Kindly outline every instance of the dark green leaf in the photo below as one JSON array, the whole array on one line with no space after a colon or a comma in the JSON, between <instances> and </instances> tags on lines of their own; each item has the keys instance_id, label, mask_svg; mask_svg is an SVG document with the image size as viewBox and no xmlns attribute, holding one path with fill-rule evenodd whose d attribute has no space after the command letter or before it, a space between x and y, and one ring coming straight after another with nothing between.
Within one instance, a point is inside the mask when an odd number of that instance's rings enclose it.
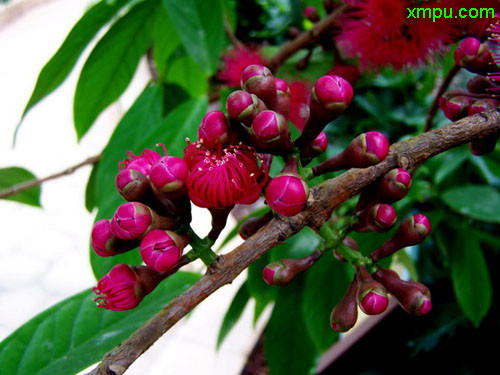
<instances>
[{"instance_id":1,"label":"dark green leaf","mask_svg":"<svg viewBox=\"0 0 500 375\"><path fill-rule=\"evenodd\" d=\"M220 0L208 1L182 0L163 0L163 3L170 17L187 52L193 59L207 76L213 73L216 69L220 53L224 46L224 32L222 18L222 6Z\"/></svg>"},{"instance_id":2,"label":"dark green leaf","mask_svg":"<svg viewBox=\"0 0 500 375\"><path fill-rule=\"evenodd\" d=\"M163 6L158 8L158 10L153 31L153 46L154 44L153 53L154 59L159 75L163 77L167 68L167 61L171 54L179 47L181 42L177 32L168 14Z\"/></svg>"},{"instance_id":3,"label":"dark green leaf","mask_svg":"<svg viewBox=\"0 0 500 375\"><path fill-rule=\"evenodd\" d=\"M320 243L320 236L309 227L304 227L300 232L289 238L284 243L274 247L271 252L271 260L274 261L287 258L298 258L306 256L312 253Z\"/></svg>"},{"instance_id":4,"label":"dark green leaf","mask_svg":"<svg viewBox=\"0 0 500 375\"><path fill-rule=\"evenodd\" d=\"M117 0L112 2L108 1L100 1L89 9L75 25L70 32L59 49L43 68L40 73L33 92L24 111L23 116L27 113L29 109L54 90L62 83L71 71L82 52L101 28L130 0Z\"/></svg>"},{"instance_id":5,"label":"dark green leaf","mask_svg":"<svg viewBox=\"0 0 500 375\"><path fill-rule=\"evenodd\" d=\"M306 326L301 309L297 307L302 303L303 293L305 289L300 276L290 284L280 288L278 294L272 315L265 331L265 353L267 362L271 375L302 375L311 373L315 363L316 351L307 331Z\"/></svg>"},{"instance_id":6,"label":"dark green leaf","mask_svg":"<svg viewBox=\"0 0 500 375\"><path fill-rule=\"evenodd\" d=\"M475 165L479 172L483 177L488 184L500 189L500 167L497 161L491 159L487 156L475 156L469 153L469 157L473 165Z\"/></svg>"},{"instance_id":7,"label":"dark green leaf","mask_svg":"<svg viewBox=\"0 0 500 375\"><path fill-rule=\"evenodd\" d=\"M346 264L335 260L331 252L327 252L312 268L306 271L302 307L302 313L306 328L318 352L322 352L328 349L338 338L338 333L331 328L329 320L331 311L344 295L348 286L352 279L352 273Z\"/></svg>"},{"instance_id":8,"label":"dark green leaf","mask_svg":"<svg viewBox=\"0 0 500 375\"><path fill-rule=\"evenodd\" d=\"M243 283L233 299L229 308L224 317L219 333L217 340L216 348L218 349L224 340L227 335L231 330L237 322L241 316L250 298L250 295L246 283Z\"/></svg>"},{"instance_id":9,"label":"dark green leaf","mask_svg":"<svg viewBox=\"0 0 500 375\"><path fill-rule=\"evenodd\" d=\"M457 236L453 248L450 252L452 264L451 265L451 273L455 294L459 304L465 316L471 320L474 324L477 327L490 308L492 300L492 286L487 266L479 242L479 238L471 235L467 231L467 227L463 226L461 230L456 232Z\"/></svg>"},{"instance_id":10,"label":"dark green leaf","mask_svg":"<svg viewBox=\"0 0 500 375\"><path fill-rule=\"evenodd\" d=\"M264 253L258 260L254 262L248 267L247 286L250 294L256 301L254 317L254 322L256 322L262 312L269 302L273 301L276 297L277 290L279 287L269 285L263 280L262 271L265 266L271 262L269 253Z\"/></svg>"},{"instance_id":11,"label":"dark green leaf","mask_svg":"<svg viewBox=\"0 0 500 375\"><path fill-rule=\"evenodd\" d=\"M51 307L20 327L0 344L0 366L3 375L25 374L40 375L65 375L77 373L100 360L105 353L120 343L162 308L165 304L185 290L199 279L200 275L186 272L177 272L166 280L134 310L118 312L97 308L93 300L95 296L91 290L86 290Z\"/></svg>"},{"instance_id":12,"label":"dark green leaf","mask_svg":"<svg viewBox=\"0 0 500 375\"><path fill-rule=\"evenodd\" d=\"M466 185L452 188L443 193L442 198L445 203L453 209L466 216L483 221L500 223L500 194L495 188L485 185Z\"/></svg>"},{"instance_id":13,"label":"dark green leaf","mask_svg":"<svg viewBox=\"0 0 500 375\"><path fill-rule=\"evenodd\" d=\"M93 167L87 183L85 194L85 206L87 211L91 212L97 205L97 193L96 189L97 183L97 172L98 168L96 163Z\"/></svg>"},{"instance_id":14,"label":"dark green leaf","mask_svg":"<svg viewBox=\"0 0 500 375\"><path fill-rule=\"evenodd\" d=\"M460 167L465 161L468 157L470 152L467 148L459 148L445 153L440 155L441 163L439 167L434 175L434 183L439 184L449 175Z\"/></svg>"},{"instance_id":15,"label":"dark green leaf","mask_svg":"<svg viewBox=\"0 0 500 375\"><path fill-rule=\"evenodd\" d=\"M115 23L93 49L82 70L76 89L74 101L74 120L76 132L79 140L87 132L99 114L104 109L121 95L131 80L141 57L150 44L155 13L158 9L158 0L151 0L138 3L124 16Z\"/></svg>"},{"instance_id":16,"label":"dark green leaf","mask_svg":"<svg viewBox=\"0 0 500 375\"><path fill-rule=\"evenodd\" d=\"M4 190L23 183L37 179L35 175L26 169L19 167L0 168L0 191L4 191ZM39 185L21 192L2 199L10 200L34 206L40 207L40 194L41 190Z\"/></svg>"}]
</instances>

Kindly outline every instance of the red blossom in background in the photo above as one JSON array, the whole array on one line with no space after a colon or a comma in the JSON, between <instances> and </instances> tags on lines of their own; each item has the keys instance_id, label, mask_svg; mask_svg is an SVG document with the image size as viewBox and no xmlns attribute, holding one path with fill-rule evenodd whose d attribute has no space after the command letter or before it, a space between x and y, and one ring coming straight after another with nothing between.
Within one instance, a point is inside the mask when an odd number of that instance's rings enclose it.
<instances>
[{"instance_id":1,"label":"red blossom in background","mask_svg":"<svg viewBox=\"0 0 500 375\"><path fill-rule=\"evenodd\" d=\"M309 117L310 112L309 105L311 92L309 87L305 82L295 81L290 84L290 108L289 119L299 130L303 130L304 127Z\"/></svg>"},{"instance_id":2,"label":"red blossom in background","mask_svg":"<svg viewBox=\"0 0 500 375\"><path fill-rule=\"evenodd\" d=\"M217 78L228 86L239 87L240 85L240 78L243 71L247 66L255 64L263 65L264 61L262 57L255 49L237 48L231 48L223 57L224 64L222 69L218 72Z\"/></svg>"},{"instance_id":3,"label":"red blossom in background","mask_svg":"<svg viewBox=\"0 0 500 375\"><path fill-rule=\"evenodd\" d=\"M342 31L336 40L340 48L347 56L359 59L362 68L378 68L382 66L392 65L395 69L401 69L409 65L416 65L423 62L437 52L441 51L446 45L453 41L453 36L456 32L451 22L433 22L430 18L408 19L408 9L419 4L402 0L345 0L352 8L341 18ZM424 7L432 8L444 5L427 2Z\"/></svg>"}]
</instances>

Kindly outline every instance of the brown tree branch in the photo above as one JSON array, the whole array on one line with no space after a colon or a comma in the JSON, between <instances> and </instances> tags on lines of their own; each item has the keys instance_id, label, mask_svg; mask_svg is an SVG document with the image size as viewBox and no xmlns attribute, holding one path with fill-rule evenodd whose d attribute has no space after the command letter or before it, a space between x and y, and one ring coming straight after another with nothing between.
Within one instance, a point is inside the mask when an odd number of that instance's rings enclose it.
<instances>
[{"instance_id":1,"label":"brown tree branch","mask_svg":"<svg viewBox=\"0 0 500 375\"><path fill-rule=\"evenodd\" d=\"M167 305L128 339L105 355L101 364L89 374L107 374L120 375L159 338L177 322L206 298L221 287L232 282L243 270L274 246L300 231L306 224L317 230L331 215L333 210L343 202L357 194L365 187L390 170L398 166L407 169L420 164L430 157L469 142L476 138L500 133L500 108L465 118L442 128L430 131L413 138L392 145L390 153L384 161L372 167L363 169L352 169L311 189L311 193L305 210L292 218L276 217L246 241L228 254L221 255L218 260L198 282Z\"/></svg>"},{"instance_id":2,"label":"brown tree branch","mask_svg":"<svg viewBox=\"0 0 500 375\"><path fill-rule=\"evenodd\" d=\"M83 161L60 172L50 175L46 177L25 182L6 189L0 192L0 199L6 198L10 196L27 190L34 187L38 186L47 181L71 174L81 167L90 164L95 164L100 160L101 154L100 154L90 157Z\"/></svg>"},{"instance_id":3,"label":"brown tree branch","mask_svg":"<svg viewBox=\"0 0 500 375\"><path fill-rule=\"evenodd\" d=\"M426 118L426 123L423 131L425 132L429 131L432 127L432 123L435 116L437 112L439 104L439 100L448 88L450 85L453 79L460 70L461 68L459 65L455 64L450 70L441 84L438 91L435 96L434 100Z\"/></svg>"},{"instance_id":4,"label":"brown tree branch","mask_svg":"<svg viewBox=\"0 0 500 375\"><path fill-rule=\"evenodd\" d=\"M346 7L345 5L339 7L333 12L323 19L316 23L314 27L307 31L300 34L299 36L283 45L276 55L273 56L268 62L267 67L272 71L276 71L279 66L290 57L302 48L304 48L313 42L318 41L322 35L332 29L338 16L343 13Z\"/></svg>"}]
</instances>

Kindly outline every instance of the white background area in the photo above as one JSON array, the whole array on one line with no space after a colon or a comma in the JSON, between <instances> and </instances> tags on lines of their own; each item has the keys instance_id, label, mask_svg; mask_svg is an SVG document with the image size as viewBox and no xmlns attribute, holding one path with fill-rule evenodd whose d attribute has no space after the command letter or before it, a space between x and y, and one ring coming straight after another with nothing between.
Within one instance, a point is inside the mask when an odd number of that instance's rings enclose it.
<instances>
[{"instance_id":1,"label":"white background area","mask_svg":"<svg viewBox=\"0 0 500 375\"><path fill-rule=\"evenodd\" d=\"M118 121L143 88L148 79L148 69L142 61L131 85L119 101L105 111L81 142L77 143L72 118L72 102L77 79L88 50L63 85L29 112L20 129L16 147L12 150L12 139L15 127L34 87L39 71L59 47L70 29L92 2L88 0L12 1L8 6L0 6L0 167L17 166L25 167L40 177L60 171L100 152L105 145ZM91 168L87 166L72 174L43 184L41 197L42 209L0 199L0 341L29 319L57 302L95 284L89 263L89 238L95 213L89 214L84 207L85 187ZM216 338L223 316L242 281L241 275L236 281L218 291L199 306L189 318L179 323L134 364L127 373L134 374L238 374L269 314L264 314L256 328L253 327L253 301L248 305L241 320L233 330L219 351L215 351ZM199 210L194 213L195 220L193 226L201 233L206 233L210 220L207 211ZM36 4L12 19L4 16L20 3Z\"/></svg>"}]
</instances>

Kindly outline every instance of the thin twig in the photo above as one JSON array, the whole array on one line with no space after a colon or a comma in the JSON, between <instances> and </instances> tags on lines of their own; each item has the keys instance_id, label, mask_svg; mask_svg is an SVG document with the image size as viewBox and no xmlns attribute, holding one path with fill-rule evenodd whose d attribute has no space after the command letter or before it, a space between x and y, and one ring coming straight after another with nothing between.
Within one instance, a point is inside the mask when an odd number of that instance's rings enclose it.
<instances>
[{"instance_id":1,"label":"thin twig","mask_svg":"<svg viewBox=\"0 0 500 375\"><path fill-rule=\"evenodd\" d=\"M337 17L344 12L346 6L344 5L338 8L332 13L320 21L316 23L314 27L309 30L302 33L294 39L284 44L276 55L273 56L269 61L267 65L272 71L276 71L281 64L298 51L313 42L319 40L324 33L330 31L334 25Z\"/></svg>"},{"instance_id":2,"label":"thin twig","mask_svg":"<svg viewBox=\"0 0 500 375\"><path fill-rule=\"evenodd\" d=\"M450 85L453 79L460 70L461 69L459 65L455 64L450 70L445 78L435 96L434 100L426 118L426 124L424 128L424 132L429 131L432 127L432 123L437 111L439 104L439 100L448 88Z\"/></svg>"},{"instance_id":3,"label":"thin twig","mask_svg":"<svg viewBox=\"0 0 500 375\"><path fill-rule=\"evenodd\" d=\"M81 167L90 164L94 164L98 162L101 158L101 154L99 154L94 156L90 157L83 161L71 167L67 168L60 172L50 175L46 177L25 182L6 189L0 192L0 199L6 198L12 195L20 193L34 187L38 186L47 181L51 180L67 175L71 174Z\"/></svg>"},{"instance_id":4,"label":"thin twig","mask_svg":"<svg viewBox=\"0 0 500 375\"><path fill-rule=\"evenodd\" d=\"M235 48L240 49L247 49L247 47L237 38L232 29L227 14L224 14L223 21L226 34L231 42Z\"/></svg>"},{"instance_id":5,"label":"thin twig","mask_svg":"<svg viewBox=\"0 0 500 375\"><path fill-rule=\"evenodd\" d=\"M390 154L384 161L372 167L363 169L352 169L311 189L311 193L305 210L294 217L288 218L278 217L272 220L242 244L228 254L221 255L208 272L194 285L172 301L125 341L105 355L101 363L90 374L106 375L110 374L122 375L134 361L152 345L160 337L202 301L221 287L232 282L243 270L277 244L301 230L305 225L317 230L331 216L332 212L338 205L359 193L364 188L395 167L410 168L421 163L430 157L467 143L476 138L500 133L500 108L468 117L441 128L430 131L413 138L392 145Z\"/></svg>"}]
</instances>

